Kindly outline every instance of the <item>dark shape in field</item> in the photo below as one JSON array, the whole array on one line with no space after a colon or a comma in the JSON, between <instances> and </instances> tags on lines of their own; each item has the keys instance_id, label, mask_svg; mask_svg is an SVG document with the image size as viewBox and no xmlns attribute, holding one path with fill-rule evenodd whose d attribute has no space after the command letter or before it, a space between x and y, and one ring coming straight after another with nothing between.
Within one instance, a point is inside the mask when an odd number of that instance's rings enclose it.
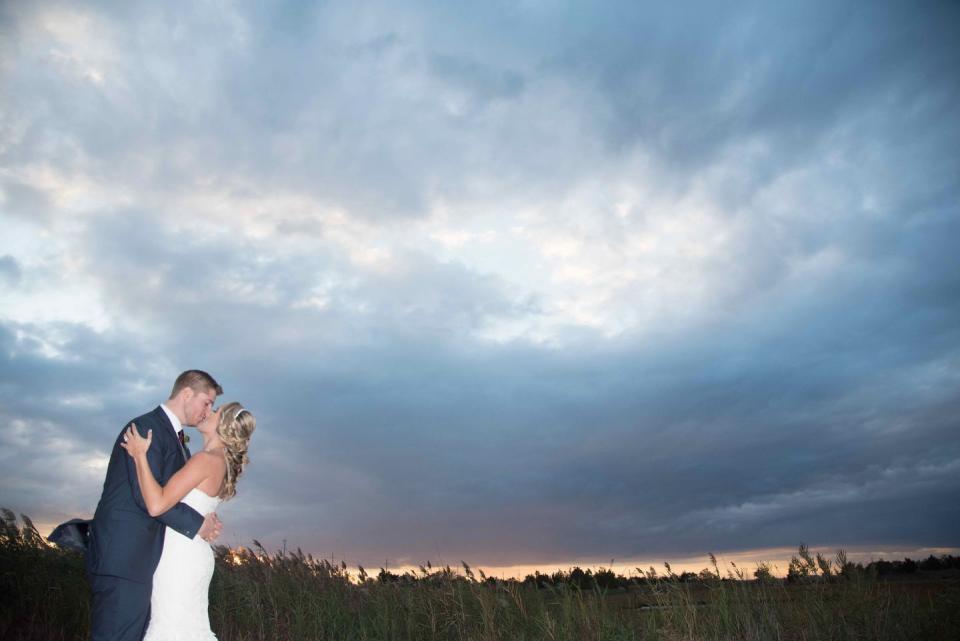
<instances>
[{"instance_id":1,"label":"dark shape in field","mask_svg":"<svg viewBox=\"0 0 960 641\"><path fill-rule=\"evenodd\" d=\"M47 538L51 542L63 549L72 550L80 552L86 552L89 541L89 529L91 521L82 519L73 519L56 527Z\"/></svg>"}]
</instances>

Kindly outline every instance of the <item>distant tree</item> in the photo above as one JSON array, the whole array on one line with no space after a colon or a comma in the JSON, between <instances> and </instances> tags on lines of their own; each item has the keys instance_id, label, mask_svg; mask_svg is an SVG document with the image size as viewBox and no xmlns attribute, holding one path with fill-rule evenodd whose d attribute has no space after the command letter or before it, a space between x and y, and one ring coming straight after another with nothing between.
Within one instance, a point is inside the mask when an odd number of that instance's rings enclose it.
<instances>
[{"instance_id":1,"label":"distant tree","mask_svg":"<svg viewBox=\"0 0 960 641\"><path fill-rule=\"evenodd\" d=\"M618 588L626 582L622 577L618 577L611 569L599 568L594 575L594 580L597 586L604 590L608 590Z\"/></svg>"},{"instance_id":2,"label":"distant tree","mask_svg":"<svg viewBox=\"0 0 960 641\"><path fill-rule=\"evenodd\" d=\"M895 569L893 563L882 559L868 563L868 569L872 569L878 576L893 574Z\"/></svg>"},{"instance_id":3,"label":"distant tree","mask_svg":"<svg viewBox=\"0 0 960 641\"><path fill-rule=\"evenodd\" d=\"M757 564L757 568L754 573L754 577L761 582L770 582L775 581L770 565L764 562L762 562Z\"/></svg>"},{"instance_id":4,"label":"distant tree","mask_svg":"<svg viewBox=\"0 0 960 641\"><path fill-rule=\"evenodd\" d=\"M788 567L787 580L793 582L807 580L813 577L817 576L817 564L810 553L808 548L805 544L801 543L798 550L798 555L792 557Z\"/></svg>"},{"instance_id":5,"label":"distant tree","mask_svg":"<svg viewBox=\"0 0 960 641\"><path fill-rule=\"evenodd\" d=\"M377 576L377 580L382 584L389 583L393 583L398 581L400 577L396 574L392 573L388 571L383 568L380 568L380 571Z\"/></svg>"},{"instance_id":6,"label":"distant tree","mask_svg":"<svg viewBox=\"0 0 960 641\"><path fill-rule=\"evenodd\" d=\"M535 573L531 575L527 575L523 580L523 584L535 587L538 589L546 588L554 584L551 576L535 570Z\"/></svg>"},{"instance_id":7,"label":"distant tree","mask_svg":"<svg viewBox=\"0 0 960 641\"><path fill-rule=\"evenodd\" d=\"M719 575L706 567L699 572L697 576L699 580L703 582L707 582L714 581L719 579Z\"/></svg>"},{"instance_id":8,"label":"distant tree","mask_svg":"<svg viewBox=\"0 0 960 641\"><path fill-rule=\"evenodd\" d=\"M569 575L568 580L569 583L585 590L593 588L594 584L592 573L590 569L584 570L577 566L572 569Z\"/></svg>"}]
</instances>

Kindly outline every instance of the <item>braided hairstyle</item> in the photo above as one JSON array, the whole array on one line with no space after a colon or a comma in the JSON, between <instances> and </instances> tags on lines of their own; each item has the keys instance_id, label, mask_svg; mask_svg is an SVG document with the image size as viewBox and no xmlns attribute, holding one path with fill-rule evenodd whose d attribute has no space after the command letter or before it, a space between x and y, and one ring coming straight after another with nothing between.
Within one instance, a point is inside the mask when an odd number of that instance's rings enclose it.
<instances>
[{"instance_id":1,"label":"braided hairstyle","mask_svg":"<svg viewBox=\"0 0 960 641\"><path fill-rule=\"evenodd\" d=\"M256 418L238 402L231 402L223 406L219 423L217 427L217 433L224 446L226 462L226 476L219 497L225 500L235 497L237 480L249 463L247 452L250 438L256 427Z\"/></svg>"}]
</instances>

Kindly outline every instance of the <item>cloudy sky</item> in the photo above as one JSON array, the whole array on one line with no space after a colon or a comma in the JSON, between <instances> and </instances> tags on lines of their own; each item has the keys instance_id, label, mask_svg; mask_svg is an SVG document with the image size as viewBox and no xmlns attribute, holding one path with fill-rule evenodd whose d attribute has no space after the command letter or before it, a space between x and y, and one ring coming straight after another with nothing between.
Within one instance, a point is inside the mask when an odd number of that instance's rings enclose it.
<instances>
[{"instance_id":1,"label":"cloudy sky","mask_svg":"<svg viewBox=\"0 0 960 641\"><path fill-rule=\"evenodd\" d=\"M226 542L290 546L374 567L437 560L495 566L691 556L810 545L872 550L960 547L960 78L960 6L952 2L617 3L597 7L548 1L466 3L4 2L0 14L0 503L48 525L95 509L111 442L126 420L156 406L183 368L205 368L259 417L250 466L235 500L222 507Z\"/></svg>"}]
</instances>

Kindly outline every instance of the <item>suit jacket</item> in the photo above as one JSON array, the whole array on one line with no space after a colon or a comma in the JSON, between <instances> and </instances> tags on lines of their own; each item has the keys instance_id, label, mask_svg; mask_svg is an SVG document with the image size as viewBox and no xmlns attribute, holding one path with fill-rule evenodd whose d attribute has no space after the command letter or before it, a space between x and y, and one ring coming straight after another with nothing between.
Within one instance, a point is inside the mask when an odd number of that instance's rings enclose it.
<instances>
[{"instance_id":1,"label":"suit jacket","mask_svg":"<svg viewBox=\"0 0 960 641\"><path fill-rule=\"evenodd\" d=\"M88 572L97 575L109 575L146 583L151 581L161 555L166 525L189 538L193 538L202 526L204 516L182 502L158 517L151 517L148 512L138 482L134 460L120 445L123 435L122 431L114 443L101 496L90 531L89 549L86 557ZM163 486L185 463L185 456L172 425L162 408L158 407L151 412L133 420L140 434L145 437L148 429L153 429L153 438L147 456L150 467L157 481Z\"/></svg>"}]
</instances>

